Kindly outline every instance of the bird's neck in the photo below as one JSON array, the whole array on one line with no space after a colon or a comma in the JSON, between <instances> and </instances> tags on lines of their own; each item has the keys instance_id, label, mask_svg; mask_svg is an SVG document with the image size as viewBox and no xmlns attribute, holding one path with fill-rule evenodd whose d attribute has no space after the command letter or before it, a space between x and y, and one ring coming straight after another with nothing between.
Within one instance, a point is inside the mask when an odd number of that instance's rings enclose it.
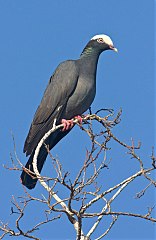
<instances>
[{"instance_id":1,"label":"bird's neck","mask_svg":"<svg viewBox=\"0 0 156 240\"><path fill-rule=\"evenodd\" d=\"M80 59L79 59L81 63L81 70L83 70L84 68L85 73L96 75L97 64L98 62L99 56L101 52L101 51L90 46L86 46L82 52L80 56Z\"/></svg>"},{"instance_id":2,"label":"bird's neck","mask_svg":"<svg viewBox=\"0 0 156 240\"><path fill-rule=\"evenodd\" d=\"M91 47L93 46L87 45L83 50L80 56L80 59L93 57L94 59L98 60L99 56L101 52L101 50Z\"/></svg>"}]
</instances>

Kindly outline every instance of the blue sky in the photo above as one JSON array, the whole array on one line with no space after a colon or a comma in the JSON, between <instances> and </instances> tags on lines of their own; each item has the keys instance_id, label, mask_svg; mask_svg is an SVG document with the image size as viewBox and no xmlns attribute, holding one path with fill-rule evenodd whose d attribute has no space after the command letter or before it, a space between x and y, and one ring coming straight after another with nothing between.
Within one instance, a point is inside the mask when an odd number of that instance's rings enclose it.
<instances>
[{"instance_id":1,"label":"blue sky","mask_svg":"<svg viewBox=\"0 0 156 240\"><path fill-rule=\"evenodd\" d=\"M95 100L92 106L93 111L103 108L112 108L117 112L121 106L123 111L121 124L116 127L115 132L120 139L130 143L131 137L142 142L142 148L140 154L148 166L150 160L151 148L154 144L154 114L155 110L154 97L154 1L140 0L101 0L97 1L89 0L84 1L60 0L55 1L47 0L31 0L26 1L16 0L0 0L0 75L1 80L0 99L1 113L0 126L1 166L0 181L1 189L0 206L0 219L6 222L12 222L10 214L10 204L11 196L21 196L23 192L19 179L19 172L9 172L3 168L2 164L10 164L10 152L14 152L11 133L12 130L15 137L17 152L20 159L25 164L27 159L22 152L24 143L32 118L41 98L50 76L61 61L78 58L84 47L91 37L100 33L109 34L119 51L118 55L109 51L101 55L98 66L97 79L97 92ZM71 164L76 168L85 155L85 148L87 144L87 140L77 127L53 150L53 155L58 155L66 169L70 168ZM106 239L154 239L154 227L152 223L140 220L121 217ZM104 179L108 185L118 182L136 171L138 166L134 161L126 156L124 150L120 150L117 146L113 146L112 152L109 156L113 159L110 168L110 175L108 171ZM154 190L152 186L145 197L139 200L134 199L135 193L140 191L144 186L136 183L130 189L125 191L125 195L114 203L118 210L127 209L131 206L135 210L146 212L146 208L154 205ZM42 239L74 239L74 231L65 218L42 228L38 236ZM31 205L23 222L28 227L42 208L36 204L36 211L32 213ZM49 173L50 161L44 166L43 175ZM33 194L40 195L43 189L38 185ZM102 224L97 231L97 235L101 233L103 226Z\"/></svg>"}]
</instances>

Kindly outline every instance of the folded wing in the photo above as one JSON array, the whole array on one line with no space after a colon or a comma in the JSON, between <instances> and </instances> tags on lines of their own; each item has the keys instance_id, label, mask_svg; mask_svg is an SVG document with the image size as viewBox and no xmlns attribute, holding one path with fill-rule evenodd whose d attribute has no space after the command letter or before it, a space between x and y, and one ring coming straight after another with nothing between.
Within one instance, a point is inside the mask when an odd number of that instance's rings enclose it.
<instances>
[{"instance_id":1,"label":"folded wing","mask_svg":"<svg viewBox=\"0 0 156 240\"><path fill-rule=\"evenodd\" d=\"M44 93L44 95L38 108L36 112L33 120L27 137L24 146L24 152L26 152L26 155L30 155L36 147L41 138L43 137L45 133L51 129L53 125L54 119L57 119L57 123L60 123L61 119L61 117L60 119L62 113L65 109L69 98L73 93L76 87L79 75L77 66L76 66L74 61L66 61L62 63L61 63L56 70L50 79L47 87Z\"/></svg>"}]
</instances>

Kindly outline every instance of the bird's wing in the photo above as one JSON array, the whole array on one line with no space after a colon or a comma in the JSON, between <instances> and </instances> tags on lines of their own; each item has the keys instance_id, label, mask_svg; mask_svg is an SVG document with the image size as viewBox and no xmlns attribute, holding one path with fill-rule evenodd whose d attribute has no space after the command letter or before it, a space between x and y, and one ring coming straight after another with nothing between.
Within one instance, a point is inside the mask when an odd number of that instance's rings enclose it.
<instances>
[{"instance_id":1,"label":"bird's wing","mask_svg":"<svg viewBox=\"0 0 156 240\"><path fill-rule=\"evenodd\" d=\"M76 87L78 79L78 68L75 63L74 61L66 61L62 63L61 63L56 70L52 76L49 81L49 83L44 93L44 95L38 108L36 112L33 120L27 137L25 143L24 147L24 151L27 155L31 154L34 149L37 145L40 140L44 135L44 134L52 128L54 119L56 118L58 123L61 119L60 120L60 116L63 110L65 109L67 101L74 91Z\"/></svg>"}]
</instances>

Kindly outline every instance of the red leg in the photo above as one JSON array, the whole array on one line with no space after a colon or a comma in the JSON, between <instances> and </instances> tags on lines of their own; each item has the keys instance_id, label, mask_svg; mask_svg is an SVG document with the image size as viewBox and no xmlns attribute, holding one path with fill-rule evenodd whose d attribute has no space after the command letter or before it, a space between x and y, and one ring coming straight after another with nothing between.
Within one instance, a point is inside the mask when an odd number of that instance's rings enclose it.
<instances>
[{"instance_id":1,"label":"red leg","mask_svg":"<svg viewBox=\"0 0 156 240\"><path fill-rule=\"evenodd\" d=\"M62 131L66 131L73 127L74 123L73 124L73 120L70 120L62 119L61 122L62 123L64 127L63 127ZM82 123L82 117L78 115L78 116L73 117L76 119L78 119L78 121L81 125Z\"/></svg>"},{"instance_id":2,"label":"red leg","mask_svg":"<svg viewBox=\"0 0 156 240\"><path fill-rule=\"evenodd\" d=\"M62 123L64 127L63 127L62 131L66 131L73 127L74 123L73 125L73 120L70 120L62 119L61 122Z\"/></svg>"},{"instance_id":3,"label":"red leg","mask_svg":"<svg viewBox=\"0 0 156 240\"><path fill-rule=\"evenodd\" d=\"M80 115L73 117L76 119L78 119L78 121L81 125L82 123L82 118Z\"/></svg>"}]
</instances>

